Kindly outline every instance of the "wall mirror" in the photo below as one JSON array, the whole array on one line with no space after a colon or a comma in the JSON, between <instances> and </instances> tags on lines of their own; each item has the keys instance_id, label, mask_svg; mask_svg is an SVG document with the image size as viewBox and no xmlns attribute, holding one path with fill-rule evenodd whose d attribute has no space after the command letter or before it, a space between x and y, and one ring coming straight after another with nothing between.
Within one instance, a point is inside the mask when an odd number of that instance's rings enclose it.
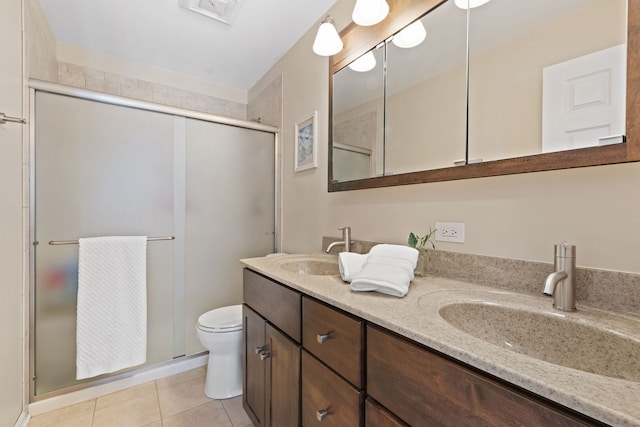
<instances>
[{"instance_id":1,"label":"wall mirror","mask_svg":"<svg viewBox=\"0 0 640 427\"><path fill-rule=\"evenodd\" d=\"M403 30L386 43L387 68L386 73L385 149L384 153L385 175L391 175L450 167L460 160L464 162L466 145L466 35L467 15L451 1L444 4L407 27L408 36L403 36ZM415 38L410 36L415 32Z\"/></svg>"},{"instance_id":2,"label":"wall mirror","mask_svg":"<svg viewBox=\"0 0 640 427\"><path fill-rule=\"evenodd\" d=\"M332 156L335 167L334 180L340 182L367 178L383 174L384 92L384 48L373 48L333 75L334 98L333 96L333 135Z\"/></svg>"},{"instance_id":3,"label":"wall mirror","mask_svg":"<svg viewBox=\"0 0 640 427\"><path fill-rule=\"evenodd\" d=\"M457 6L467 0L432 1L407 0L403 2L390 1L391 13L385 21L373 27L349 26L341 33L346 49L331 58L330 77L331 97L329 191L338 191L588 166L640 160L640 141L635 135L640 109L636 107L638 97L638 53L640 3L623 0L542 0L524 3L517 0L492 0L479 7L466 9ZM409 47L393 41L403 35L402 29L416 26L418 21L427 34L417 46ZM343 156L344 146L366 151L367 160L359 159L358 173L350 173L350 161ZM368 71L355 71L349 67L373 55L376 65ZM367 161L369 165L369 175L361 164Z\"/></svg>"}]
</instances>

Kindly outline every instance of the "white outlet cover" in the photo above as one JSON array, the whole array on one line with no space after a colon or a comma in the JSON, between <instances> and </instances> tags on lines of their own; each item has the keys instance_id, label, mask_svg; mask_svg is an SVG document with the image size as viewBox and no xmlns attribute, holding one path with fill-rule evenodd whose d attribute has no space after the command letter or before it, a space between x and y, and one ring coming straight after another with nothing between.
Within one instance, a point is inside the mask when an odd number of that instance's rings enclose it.
<instances>
[{"instance_id":1,"label":"white outlet cover","mask_svg":"<svg viewBox=\"0 0 640 427\"><path fill-rule=\"evenodd\" d=\"M465 239L465 223L441 222L436 222L435 226L436 230L435 239L436 241L451 242L460 243L464 243Z\"/></svg>"}]
</instances>

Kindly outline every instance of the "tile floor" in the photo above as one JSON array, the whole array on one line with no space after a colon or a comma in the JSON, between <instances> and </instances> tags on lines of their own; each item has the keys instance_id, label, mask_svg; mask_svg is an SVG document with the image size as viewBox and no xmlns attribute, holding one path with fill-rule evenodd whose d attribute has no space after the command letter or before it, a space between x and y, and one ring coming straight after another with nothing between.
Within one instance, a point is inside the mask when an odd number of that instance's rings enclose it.
<instances>
[{"instance_id":1,"label":"tile floor","mask_svg":"<svg viewBox=\"0 0 640 427\"><path fill-rule=\"evenodd\" d=\"M225 400L213 400L204 395L205 366L186 372L147 383L33 417L28 424L29 427L154 427L251 427L252 423L242 408L242 396Z\"/></svg>"}]
</instances>

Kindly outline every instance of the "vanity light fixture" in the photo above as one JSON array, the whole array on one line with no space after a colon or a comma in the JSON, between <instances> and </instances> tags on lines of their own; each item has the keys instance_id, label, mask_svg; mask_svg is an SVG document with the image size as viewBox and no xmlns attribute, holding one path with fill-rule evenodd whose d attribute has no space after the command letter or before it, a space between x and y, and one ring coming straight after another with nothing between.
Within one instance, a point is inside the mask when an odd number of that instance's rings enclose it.
<instances>
[{"instance_id":1,"label":"vanity light fixture","mask_svg":"<svg viewBox=\"0 0 640 427\"><path fill-rule=\"evenodd\" d=\"M455 2L456 6L462 9L470 9L478 7L483 5L489 2L491 0L455 0Z\"/></svg>"},{"instance_id":2,"label":"vanity light fixture","mask_svg":"<svg viewBox=\"0 0 640 427\"><path fill-rule=\"evenodd\" d=\"M420 20L417 20L393 36L392 43L398 47L403 48L411 48L416 46L420 44L425 39L427 34L424 26Z\"/></svg>"},{"instance_id":3,"label":"vanity light fixture","mask_svg":"<svg viewBox=\"0 0 640 427\"><path fill-rule=\"evenodd\" d=\"M366 72L372 70L376 65L376 60L374 55L372 51L369 51L348 65L349 68L357 72Z\"/></svg>"},{"instance_id":4,"label":"vanity light fixture","mask_svg":"<svg viewBox=\"0 0 640 427\"><path fill-rule=\"evenodd\" d=\"M352 19L357 25L364 26L372 26L382 21L389 14L389 6L386 0L357 0L352 13Z\"/></svg>"},{"instance_id":5,"label":"vanity light fixture","mask_svg":"<svg viewBox=\"0 0 640 427\"><path fill-rule=\"evenodd\" d=\"M321 56L331 56L341 51L343 47L343 43L338 34L333 18L329 15L327 15L322 22L318 30L313 46L314 53Z\"/></svg>"}]
</instances>

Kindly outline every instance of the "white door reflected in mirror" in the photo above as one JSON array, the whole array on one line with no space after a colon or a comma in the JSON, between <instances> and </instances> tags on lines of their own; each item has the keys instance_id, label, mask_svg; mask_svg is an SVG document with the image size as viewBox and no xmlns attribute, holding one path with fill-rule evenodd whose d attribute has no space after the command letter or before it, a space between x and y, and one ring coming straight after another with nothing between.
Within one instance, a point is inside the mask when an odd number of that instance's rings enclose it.
<instances>
[{"instance_id":1,"label":"white door reflected in mirror","mask_svg":"<svg viewBox=\"0 0 640 427\"><path fill-rule=\"evenodd\" d=\"M626 43L543 68L543 137L542 144L543 152L550 152L596 146L601 144L601 140L613 136L625 134L626 66L626 51L627 47ZM617 142L623 142L620 137Z\"/></svg>"}]
</instances>

